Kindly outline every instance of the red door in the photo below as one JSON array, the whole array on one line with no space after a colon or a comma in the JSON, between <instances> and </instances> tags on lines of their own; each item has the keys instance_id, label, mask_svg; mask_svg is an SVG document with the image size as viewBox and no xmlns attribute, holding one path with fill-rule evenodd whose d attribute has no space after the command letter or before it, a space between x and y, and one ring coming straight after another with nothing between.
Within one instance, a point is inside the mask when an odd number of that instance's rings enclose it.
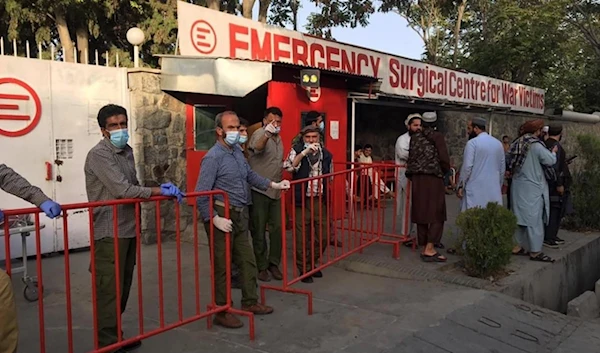
<instances>
[{"instance_id":1,"label":"red door","mask_svg":"<svg viewBox=\"0 0 600 353\"><path fill-rule=\"evenodd\" d=\"M215 118L218 113L232 109L234 98L218 96L202 95L188 95L186 106L186 156L187 166L186 170L187 180L187 190L191 191L195 190L196 185L200 170L200 166L202 159L210 148L216 143L215 128Z\"/></svg>"}]
</instances>

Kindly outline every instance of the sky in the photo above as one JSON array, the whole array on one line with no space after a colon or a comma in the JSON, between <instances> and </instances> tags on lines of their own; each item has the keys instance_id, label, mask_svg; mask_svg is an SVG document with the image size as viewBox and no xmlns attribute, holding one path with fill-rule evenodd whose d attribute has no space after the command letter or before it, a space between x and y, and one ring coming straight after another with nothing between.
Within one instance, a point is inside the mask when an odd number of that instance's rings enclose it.
<instances>
[{"instance_id":1,"label":"sky","mask_svg":"<svg viewBox=\"0 0 600 353\"><path fill-rule=\"evenodd\" d=\"M423 47L422 40L411 28L407 27L407 22L399 15L392 13L381 13L377 12L369 17L369 23L366 27L346 28L334 28L332 32L334 39L340 42L351 44L387 53L409 58L420 60L423 52ZM314 3L307 1L301 1L302 6L299 10L298 17L299 22L298 29L301 32L306 32L305 27L308 16L313 12L319 12ZM255 6L254 17L256 21L258 6Z\"/></svg>"}]
</instances>

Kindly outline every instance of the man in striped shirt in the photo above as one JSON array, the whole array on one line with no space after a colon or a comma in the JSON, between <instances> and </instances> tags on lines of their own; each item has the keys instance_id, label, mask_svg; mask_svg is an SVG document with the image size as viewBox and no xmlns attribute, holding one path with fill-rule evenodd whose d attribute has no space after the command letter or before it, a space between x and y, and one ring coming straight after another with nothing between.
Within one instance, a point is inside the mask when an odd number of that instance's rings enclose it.
<instances>
[{"instance_id":1,"label":"man in striped shirt","mask_svg":"<svg viewBox=\"0 0 600 353\"><path fill-rule=\"evenodd\" d=\"M214 259L215 301L217 305L222 306L227 304L225 249L225 233L231 233L233 261L240 270L242 297L242 310L251 312L257 315L266 315L273 312L273 308L260 304L257 295L257 269L255 257L248 238L250 192L248 185L264 191L270 188L280 190L289 189L290 185L289 181L273 182L256 174L250 167L243 154L239 144L240 120L234 111L226 111L217 115L215 119L217 141L202 160L196 191L224 190L228 195L230 219L225 218L224 200L222 195L214 195L214 204L210 204L210 197L199 197L196 201L210 241L211 223L214 231L214 244L210 244ZM239 328L244 325L234 314L223 312L216 315L214 320L215 324L228 328Z\"/></svg>"},{"instance_id":2,"label":"man in striped shirt","mask_svg":"<svg viewBox=\"0 0 600 353\"><path fill-rule=\"evenodd\" d=\"M93 213L94 243L94 259L95 263L98 342L101 348L118 342L117 321L115 258L114 242L117 238L120 274L119 279L121 314L125 311L133 279L133 275L136 259L136 222L141 221L136 217L135 204L131 203L117 206L117 216L113 215L113 206L95 207ZM128 125L127 111L121 106L110 104L100 108L97 118L103 139L88 152L84 167L87 195L90 202L137 198L147 198L160 195L176 197L181 201L183 195L176 186L170 183L163 184L158 187L142 187L137 178L132 148L127 144L129 136L127 131ZM136 341L118 349L113 353L122 353L139 347L142 342ZM114 234L113 217L118 217L117 234Z\"/></svg>"},{"instance_id":3,"label":"man in striped shirt","mask_svg":"<svg viewBox=\"0 0 600 353\"><path fill-rule=\"evenodd\" d=\"M54 218L61 214L61 208L59 204L53 201L41 191L41 189L32 185L24 178L12 169L4 164L0 164L0 189L13 195L23 199L41 208L49 218ZM18 331L16 309L12 288L11 278L4 271L0 269L0 353L15 353L17 349L18 339ZM3 212L0 209L0 227L5 220Z\"/></svg>"}]
</instances>

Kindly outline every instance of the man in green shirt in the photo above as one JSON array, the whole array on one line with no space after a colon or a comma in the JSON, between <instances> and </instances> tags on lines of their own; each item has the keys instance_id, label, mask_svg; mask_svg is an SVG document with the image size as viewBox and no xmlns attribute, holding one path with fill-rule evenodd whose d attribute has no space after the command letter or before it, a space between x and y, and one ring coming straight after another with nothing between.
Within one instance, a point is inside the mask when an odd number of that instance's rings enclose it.
<instances>
[{"instance_id":1,"label":"man in green shirt","mask_svg":"<svg viewBox=\"0 0 600 353\"><path fill-rule=\"evenodd\" d=\"M270 188L265 191L252 187L252 195L251 216L253 245L258 271L258 279L262 281L270 281L272 277L277 280L282 280L282 274L279 269L281 258L281 191ZM248 144L248 160L252 170L261 176L275 182L282 180L283 143L279 135L283 113L278 107L269 107L265 112L263 118L263 126L254 132ZM267 223L269 231L269 245L267 248L266 233Z\"/></svg>"}]
</instances>

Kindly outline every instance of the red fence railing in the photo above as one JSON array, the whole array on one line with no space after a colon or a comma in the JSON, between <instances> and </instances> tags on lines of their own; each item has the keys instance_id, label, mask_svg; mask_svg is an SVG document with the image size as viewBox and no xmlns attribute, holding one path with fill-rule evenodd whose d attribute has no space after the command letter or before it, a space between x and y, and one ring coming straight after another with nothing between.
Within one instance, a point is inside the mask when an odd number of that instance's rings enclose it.
<instances>
[{"instance_id":1,"label":"red fence railing","mask_svg":"<svg viewBox=\"0 0 600 353\"><path fill-rule=\"evenodd\" d=\"M144 339L198 320L206 318L210 328L212 316L219 313L230 312L248 317L250 338L254 339L253 313L234 309L231 304L231 241L229 233L225 233L226 292L227 304L219 306L215 303L214 257L212 250L208 260L200 257L199 250L198 212L196 201L192 206L180 205L174 198L154 197L147 200L130 199L62 205L62 240L64 247L64 305L64 315L53 312L53 316L65 316L66 325L66 345L63 339L59 339L55 329L50 336L47 326L58 318L46 319L46 310L55 309L57 303L53 302L51 308L45 308L44 284L50 277L54 283L62 281L58 273L45 274L41 249L40 228L40 210L36 208L3 210L6 218L22 215L32 215L36 248L35 261L37 274L39 346L36 350L29 339L25 347L20 347L23 351L58 352L57 344L65 345L68 353L85 351L97 353L108 352L138 340ZM94 210L102 208L111 210L114 215L110 231L113 235L114 253L114 267L117 327L117 342L108 346L99 347L98 318L102 313L98 305L97 290L99 276L96 264ZM118 209L123 206L132 206L135 210L135 261L137 265L136 287L137 294L133 301L137 301L137 333L126 340L122 335L123 323L121 301L122 296L120 263L122 259L117 239L120 225ZM91 310L72 298L73 288L72 273L79 269L72 267L70 249L69 220L74 211L88 211L89 221L91 286L76 287L78 291L91 292ZM156 254L148 257L156 257L157 268L147 268L151 261L143 259L141 243L141 204L149 204L155 208ZM171 261L163 261L164 233L162 211L167 207L174 207L175 269L167 269L176 276L165 275L166 268ZM190 207L192 215L192 254L181 255L183 250L189 251L189 246L182 247L181 215L182 207ZM148 296L148 282L157 284L154 289L158 294L158 320L150 328L145 317L150 310L156 310L143 305ZM225 207L225 217L229 219L229 199L223 190L198 193L188 193L187 198L209 197L212 205L215 195L221 195ZM10 223L4 222L4 239L6 272L11 275ZM75 332L76 327L93 326L93 337L85 337ZM164 311L167 305L171 309L176 306L177 317L167 318ZM209 277L208 290L201 292L201 280ZM211 214L209 244L214 244L214 234ZM33 326L21 327L21 334L26 330L33 330ZM181 265L186 259L186 271ZM52 344L48 345L48 339L51 335ZM188 264L190 257L194 264ZM208 294L205 299L202 293Z\"/></svg>"}]
</instances>

